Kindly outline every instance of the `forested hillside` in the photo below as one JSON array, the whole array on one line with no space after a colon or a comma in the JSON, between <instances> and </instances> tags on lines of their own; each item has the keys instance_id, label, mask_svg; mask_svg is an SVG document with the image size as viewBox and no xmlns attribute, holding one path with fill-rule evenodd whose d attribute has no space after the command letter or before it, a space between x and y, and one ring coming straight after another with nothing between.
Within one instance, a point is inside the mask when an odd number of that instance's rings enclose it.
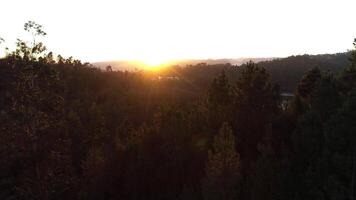
<instances>
[{"instance_id":1,"label":"forested hillside","mask_svg":"<svg viewBox=\"0 0 356 200\"><path fill-rule=\"evenodd\" d=\"M275 59L271 61L260 62L259 65L267 70L271 76L272 80L280 84L281 88L286 91L293 92L293 91L301 77L302 77L304 73L314 67L318 67L322 71L329 71L333 73L337 76L349 65L349 59L350 53L339 53L337 54L308 55L293 56L285 58L279 59Z\"/></svg>"},{"instance_id":2,"label":"forested hillside","mask_svg":"<svg viewBox=\"0 0 356 200\"><path fill-rule=\"evenodd\" d=\"M333 73L337 76L349 65L349 59L350 53L341 53L337 54L306 55L293 56L265 61L258 62L258 66L265 68L271 77L271 81L280 85L281 91L286 92L293 93L296 86L303 75L305 73L312 68L317 67L322 71L326 72L329 71ZM217 74L223 70L225 70L227 75L232 82L236 81L239 76L241 69L243 69L245 64L239 65L235 65L228 63L212 64L208 62L207 63L203 62L203 63L183 65L178 65L167 67L163 70L154 73L154 76L175 76L194 82L196 86L206 89L210 82L215 78Z\"/></svg>"},{"instance_id":3,"label":"forested hillside","mask_svg":"<svg viewBox=\"0 0 356 200\"><path fill-rule=\"evenodd\" d=\"M133 199L138 200L159 199L256 200L355 199L356 175L356 123L356 49L347 54L315 56L299 56L257 64L250 62L240 66L200 64L183 68L175 67L157 72L128 72L101 70L72 58L54 57L41 42L29 42L18 40L16 50L7 54L0 62L0 199ZM27 22L24 29L37 39L47 35L35 22ZM282 107L281 88L295 91L294 96ZM176 76L180 78L156 78L160 76L167 77ZM298 78L298 84L292 88ZM345 61L347 56L351 62Z\"/></svg>"}]
</instances>

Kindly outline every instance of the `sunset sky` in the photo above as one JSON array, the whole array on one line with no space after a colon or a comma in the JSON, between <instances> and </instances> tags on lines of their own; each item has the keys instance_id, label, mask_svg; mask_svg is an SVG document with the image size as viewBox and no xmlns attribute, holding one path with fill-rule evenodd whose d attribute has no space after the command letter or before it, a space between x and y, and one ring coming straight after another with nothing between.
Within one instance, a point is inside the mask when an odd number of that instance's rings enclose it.
<instances>
[{"instance_id":1,"label":"sunset sky","mask_svg":"<svg viewBox=\"0 0 356 200\"><path fill-rule=\"evenodd\" d=\"M314 54L342 52L352 48L352 42L356 35L356 0L348 0L233 0L119 0L115 1L101 0L63 0L59 1L47 0L9 0L1 2L0 21L0 36L6 40L5 46L13 48L16 38L24 38L23 24L30 19L43 25L43 29L48 33L44 41L53 52L91 62L98 61L128 59L135 59L150 62L161 62L172 59L197 58L226 58L249 57L282 57L295 54Z\"/></svg>"}]
</instances>

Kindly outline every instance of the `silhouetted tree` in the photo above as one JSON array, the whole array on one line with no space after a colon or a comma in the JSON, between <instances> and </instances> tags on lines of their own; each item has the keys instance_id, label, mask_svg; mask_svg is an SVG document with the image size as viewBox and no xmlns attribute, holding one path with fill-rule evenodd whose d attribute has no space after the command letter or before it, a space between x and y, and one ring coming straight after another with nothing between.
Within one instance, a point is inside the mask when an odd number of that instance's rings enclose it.
<instances>
[{"instance_id":1,"label":"silhouetted tree","mask_svg":"<svg viewBox=\"0 0 356 200\"><path fill-rule=\"evenodd\" d=\"M322 76L315 87L314 91L313 92L313 98L311 104L311 109L316 111L320 116L321 120L326 121L327 121L330 116L333 115L340 106L341 100L340 93L338 89L338 83L335 79L332 74L328 73Z\"/></svg>"},{"instance_id":2,"label":"silhouetted tree","mask_svg":"<svg viewBox=\"0 0 356 200\"><path fill-rule=\"evenodd\" d=\"M265 126L271 122L271 117L278 112L279 108L278 102L279 92L277 91L278 87L274 87L270 81L269 76L265 69L261 68L255 63L250 62L244 65L236 84L236 95L234 99L235 109L235 127L237 127L237 136L240 142L238 144L240 145L242 160L246 159L247 166L251 161L255 159L258 153L256 147L263 137L265 132Z\"/></svg>"},{"instance_id":3,"label":"silhouetted tree","mask_svg":"<svg viewBox=\"0 0 356 200\"><path fill-rule=\"evenodd\" d=\"M204 199L222 199L226 200L230 199L234 199L238 196L240 177L240 162L239 155L235 149L235 138L233 134L231 129L228 124L224 123L221 128L218 135L215 136L213 143L213 149L209 152L208 159L206 163L206 177L203 182L203 191Z\"/></svg>"},{"instance_id":4,"label":"silhouetted tree","mask_svg":"<svg viewBox=\"0 0 356 200\"><path fill-rule=\"evenodd\" d=\"M208 91L207 104L209 123L213 130L218 130L223 122L229 122L231 123L233 115L232 103L233 97L233 89L229 82L224 70L223 70L219 76L214 79Z\"/></svg>"},{"instance_id":5,"label":"silhouetted tree","mask_svg":"<svg viewBox=\"0 0 356 200\"><path fill-rule=\"evenodd\" d=\"M315 67L314 68L305 73L305 74L302 78L297 87L297 95L298 95L303 99L306 104L306 105L310 106L313 92L315 87L317 83L320 79L321 77L321 73L319 69L320 68Z\"/></svg>"},{"instance_id":6,"label":"silhouetted tree","mask_svg":"<svg viewBox=\"0 0 356 200\"><path fill-rule=\"evenodd\" d=\"M351 63L351 65L345 69L344 70L341 77L341 81L340 86L341 84L341 90L345 95L353 89L356 85L356 39L355 39L353 44L355 49L351 51L351 54L349 59Z\"/></svg>"},{"instance_id":7,"label":"silhouetted tree","mask_svg":"<svg viewBox=\"0 0 356 200\"><path fill-rule=\"evenodd\" d=\"M356 127L354 120L356 116L356 90L353 89L346 100L343 105L337 113L337 114L332 117L327 125L326 133L327 139L327 145L329 153L330 165L329 172L327 178L327 185L329 189L328 194L329 198L333 198L354 199L355 197L356 163L356 150L355 145L356 139L355 135Z\"/></svg>"},{"instance_id":8,"label":"silhouetted tree","mask_svg":"<svg viewBox=\"0 0 356 200\"><path fill-rule=\"evenodd\" d=\"M113 71L111 66L109 64L106 68L107 73L108 72L112 72Z\"/></svg>"}]
</instances>

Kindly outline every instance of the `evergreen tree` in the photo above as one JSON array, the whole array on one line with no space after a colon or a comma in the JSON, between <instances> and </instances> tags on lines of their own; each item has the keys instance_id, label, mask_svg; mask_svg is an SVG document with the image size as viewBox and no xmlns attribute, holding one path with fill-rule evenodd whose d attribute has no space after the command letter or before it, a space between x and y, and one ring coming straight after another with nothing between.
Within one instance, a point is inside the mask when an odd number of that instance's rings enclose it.
<instances>
[{"instance_id":1,"label":"evergreen tree","mask_svg":"<svg viewBox=\"0 0 356 200\"><path fill-rule=\"evenodd\" d=\"M214 79L209 89L208 93L207 104L208 114L208 118L210 126L213 130L218 130L223 122L230 122L231 124L233 111L232 109L233 89L228 80L226 76L225 71L222 71L218 77Z\"/></svg>"},{"instance_id":2,"label":"evergreen tree","mask_svg":"<svg viewBox=\"0 0 356 200\"><path fill-rule=\"evenodd\" d=\"M269 76L265 69L252 62L250 62L243 66L240 77L238 79L235 90L236 95L234 99L235 109L234 127L237 129L237 136L240 142L238 144L242 158L246 160L247 167L250 162L256 159L258 152L256 148L257 144L261 141L265 133L267 124L271 122L272 116L279 112L279 93L278 88L271 83Z\"/></svg>"},{"instance_id":3,"label":"evergreen tree","mask_svg":"<svg viewBox=\"0 0 356 200\"><path fill-rule=\"evenodd\" d=\"M279 193L281 192L278 187L280 186L279 177L280 170L277 165L277 160L273 150L269 143L265 144L261 143L257 146L261 154L257 159L252 173L247 176L247 186L244 188L248 191L248 195L251 199L260 200L268 200L279 199Z\"/></svg>"},{"instance_id":4,"label":"evergreen tree","mask_svg":"<svg viewBox=\"0 0 356 200\"><path fill-rule=\"evenodd\" d=\"M240 174L240 162L239 155L235 149L235 139L230 128L227 123L224 123L221 128L218 135L215 136L213 143L213 149L209 152L208 159L206 163L206 177L203 182L203 193L204 199L216 199L227 200L236 199L239 190Z\"/></svg>"},{"instance_id":5,"label":"evergreen tree","mask_svg":"<svg viewBox=\"0 0 356 200\"><path fill-rule=\"evenodd\" d=\"M341 99L340 94L338 90L337 84L338 82L334 78L332 74L328 73L322 76L315 87L314 91L313 92L313 98L311 104L311 109L317 112L323 121L327 121L329 117L333 115L339 107L341 102Z\"/></svg>"},{"instance_id":6,"label":"evergreen tree","mask_svg":"<svg viewBox=\"0 0 356 200\"><path fill-rule=\"evenodd\" d=\"M314 89L316 86L322 75L320 69L317 67L315 67L313 68L304 74L297 87L297 95L301 97L304 101L309 108L312 100L312 96Z\"/></svg>"},{"instance_id":7,"label":"evergreen tree","mask_svg":"<svg viewBox=\"0 0 356 200\"><path fill-rule=\"evenodd\" d=\"M330 161L330 167L328 175L328 186L331 190L329 196L336 198L336 197L344 199L355 199L356 195L356 188L355 184L356 178L356 150L355 146L356 142L356 126L355 122L356 116L356 91L354 88L349 94L347 99L336 115L332 117L327 125L326 133L327 137L327 145Z\"/></svg>"},{"instance_id":8,"label":"evergreen tree","mask_svg":"<svg viewBox=\"0 0 356 200\"><path fill-rule=\"evenodd\" d=\"M208 102L212 107L225 106L229 105L231 103L232 97L232 88L227 78L224 69L219 76L213 80L208 93Z\"/></svg>"},{"instance_id":9,"label":"evergreen tree","mask_svg":"<svg viewBox=\"0 0 356 200\"><path fill-rule=\"evenodd\" d=\"M353 44L355 49L351 51L351 53L350 60L353 68L356 68L356 39L355 37Z\"/></svg>"},{"instance_id":10,"label":"evergreen tree","mask_svg":"<svg viewBox=\"0 0 356 200\"><path fill-rule=\"evenodd\" d=\"M355 88L356 84L356 37L353 44L354 46L354 50L351 51L351 54L349 59L351 63L351 65L344 70L341 77L342 82L341 83L341 89L342 91L345 95L354 88Z\"/></svg>"}]
</instances>

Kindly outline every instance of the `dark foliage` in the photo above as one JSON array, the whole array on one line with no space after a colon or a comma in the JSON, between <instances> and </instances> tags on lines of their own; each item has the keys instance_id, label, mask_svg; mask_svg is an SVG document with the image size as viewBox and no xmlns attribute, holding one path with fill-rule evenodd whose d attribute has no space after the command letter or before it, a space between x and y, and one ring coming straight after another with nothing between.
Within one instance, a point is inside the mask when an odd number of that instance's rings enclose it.
<instances>
[{"instance_id":1,"label":"dark foliage","mask_svg":"<svg viewBox=\"0 0 356 200\"><path fill-rule=\"evenodd\" d=\"M355 51L349 52L351 64L335 77L332 72L340 68L346 54L322 56L299 56L256 64L251 62L241 66L200 64L183 68L175 66L155 74L143 72L129 72L113 71L110 66L104 71L74 59L53 56L37 38L47 34L35 22L27 22L25 28L35 39L30 42L18 40L16 50L0 60L0 199L207 199L287 199L355 199L356 159L356 125ZM290 89L292 85L296 92L287 103L281 101L280 88ZM312 68L310 63L317 64L319 68ZM301 80L295 88L296 79ZM179 78L157 78L157 76Z\"/></svg>"}]
</instances>

